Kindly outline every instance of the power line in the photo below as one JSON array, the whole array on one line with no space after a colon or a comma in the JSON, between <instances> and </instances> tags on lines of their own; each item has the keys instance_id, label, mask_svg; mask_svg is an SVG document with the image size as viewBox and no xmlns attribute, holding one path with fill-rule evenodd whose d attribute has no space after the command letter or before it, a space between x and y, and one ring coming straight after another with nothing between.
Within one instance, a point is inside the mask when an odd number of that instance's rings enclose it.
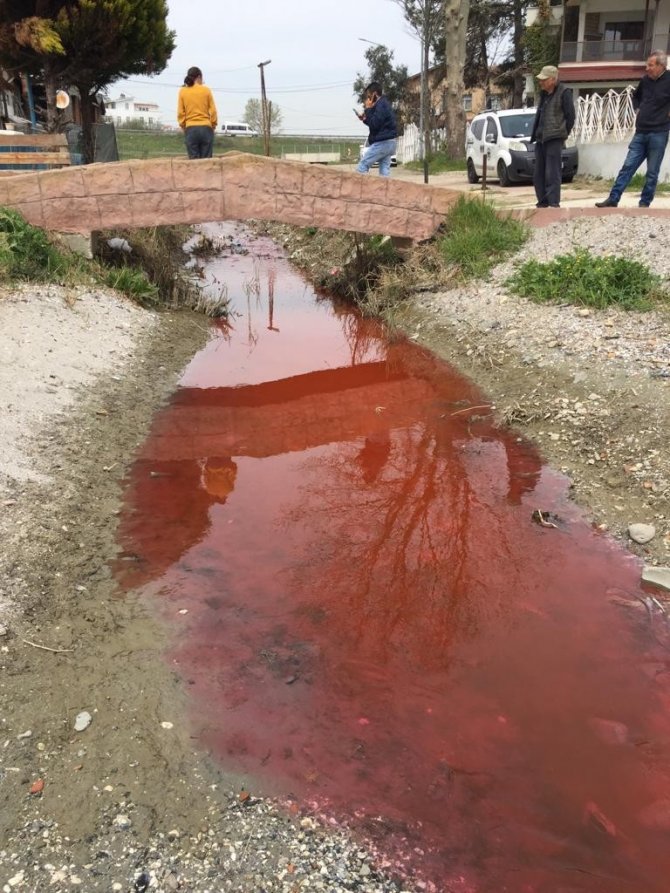
<instances>
[{"instance_id":1,"label":"power line","mask_svg":"<svg viewBox=\"0 0 670 893\"><path fill-rule=\"evenodd\" d=\"M333 89L351 85L352 81L343 81L325 84L315 85L294 85L282 88L272 88L272 94L313 92L317 91ZM208 85L212 91L227 94L245 94L254 93L258 90L257 86L240 88L233 88L215 87ZM164 87L172 89L180 89L184 84L174 84L155 81L156 82L127 79L123 82L141 85L147 87Z\"/></svg>"}]
</instances>

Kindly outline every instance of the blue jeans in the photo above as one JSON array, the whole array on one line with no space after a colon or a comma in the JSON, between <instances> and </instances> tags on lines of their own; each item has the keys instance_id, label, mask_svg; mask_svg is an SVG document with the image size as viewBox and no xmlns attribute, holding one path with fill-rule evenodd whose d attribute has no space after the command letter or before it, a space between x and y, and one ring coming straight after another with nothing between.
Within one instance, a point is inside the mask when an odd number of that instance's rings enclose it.
<instances>
[{"instance_id":1,"label":"blue jeans","mask_svg":"<svg viewBox=\"0 0 670 893\"><path fill-rule=\"evenodd\" d=\"M185 140L187 152L189 159L208 158L212 157L214 138L214 132L211 126L204 125L186 127L185 132Z\"/></svg>"},{"instance_id":2,"label":"blue jeans","mask_svg":"<svg viewBox=\"0 0 670 893\"><path fill-rule=\"evenodd\" d=\"M357 167L357 172L362 173L367 173L373 164L379 163L379 172L380 176L390 176L391 160L396 151L396 139L382 141L373 143L366 149Z\"/></svg>"},{"instance_id":3,"label":"blue jeans","mask_svg":"<svg viewBox=\"0 0 670 893\"><path fill-rule=\"evenodd\" d=\"M610 199L618 203L622 194L630 182L637 170L646 158L647 168L646 176L640 199L640 204L648 206L653 200L657 184L659 172L668 141L668 131L647 133L636 132L629 146L627 156L612 188L610 194Z\"/></svg>"}]
</instances>

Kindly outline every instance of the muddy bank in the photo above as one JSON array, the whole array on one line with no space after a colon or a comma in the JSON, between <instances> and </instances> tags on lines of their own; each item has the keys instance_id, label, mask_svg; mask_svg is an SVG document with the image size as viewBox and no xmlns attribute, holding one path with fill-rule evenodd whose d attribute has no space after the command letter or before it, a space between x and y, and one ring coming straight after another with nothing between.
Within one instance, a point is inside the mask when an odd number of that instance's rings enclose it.
<instances>
[{"instance_id":1,"label":"muddy bank","mask_svg":"<svg viewBox=\"0 0 670 893\"><path fill-rule=\"evenodd\" d=\"M216 769L182 720L187 692L163 658L170 635L132 593L122 596L109 568L114 560L134 562L136 555L119 555L116 533L124 475L155 414L173 390L184 366L209 337L208 320L192 313L154 314L139 309L108 292L93 295L95 302L57 288L25 288L4 295L3 339L14 345L11 367L3 370L14 395L3 411L3 433L15 435L2 467L1 515L0 710L0 887L13 890L182 890L321 889L329 871L347 890L396 891L401 888L378 872L370 851L291 806L286 809L244 791L243 781ZM117 325L124 329L120 341L113 335Z\"/></svg>"}]
</instances>

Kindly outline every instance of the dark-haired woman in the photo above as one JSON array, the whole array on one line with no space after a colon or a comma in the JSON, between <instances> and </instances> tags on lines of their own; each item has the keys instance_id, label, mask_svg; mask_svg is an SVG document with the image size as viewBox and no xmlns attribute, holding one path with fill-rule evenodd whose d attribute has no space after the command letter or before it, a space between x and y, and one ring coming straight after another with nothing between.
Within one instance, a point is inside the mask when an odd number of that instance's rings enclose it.
<instances>
[{"instance_id":1,"label":"dark-haired woman","mask_svg":"<svg viewBox=\"0 0 670 893\"><path fill-rule=\"evenodd\" d=\"M190 159L207 158L212 157L215 130L217 125L217 112L211 89L202 83L203 79L202 71L197 67L190 67L184 80L184 86L179 90L177 117L179 125L185 132L185 141L188 155Z\"/></svg>"}]
</instances>

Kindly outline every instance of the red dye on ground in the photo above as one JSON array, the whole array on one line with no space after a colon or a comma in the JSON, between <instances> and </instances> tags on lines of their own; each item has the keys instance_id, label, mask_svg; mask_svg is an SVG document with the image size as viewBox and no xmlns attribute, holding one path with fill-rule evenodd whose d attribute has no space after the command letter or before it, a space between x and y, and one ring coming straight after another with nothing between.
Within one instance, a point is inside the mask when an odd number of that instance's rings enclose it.
<instances>
[{"instance_id":1,"label":"red dye on ground","mask_svg":"<svg viewBox=\"0 0 670 893\"><path fill-rule=\"evenodd\" d=\"M269 258L261 265L259 294L193 361L171 403L158 417L130 475L120 543L137 561L118 563L125 586L145 586L175 625L173 660L190 686L194 734L226 767L249 774L249 789L296 796L362 828L390 855L404 847L411 857L405 871L441 890L523 893L666 893L670 888L670 668L666 644L638 600L639 566L586 524L566 496L566 481L543 466L532 446L492 424L484 395L455 371L409 342L386 343L376 325L318 301L282 260ZM531 520L536 508L561 517L558 528L544 528ZM269 328L267 290L276 302Z\"/></svg>"}]
</instances>

